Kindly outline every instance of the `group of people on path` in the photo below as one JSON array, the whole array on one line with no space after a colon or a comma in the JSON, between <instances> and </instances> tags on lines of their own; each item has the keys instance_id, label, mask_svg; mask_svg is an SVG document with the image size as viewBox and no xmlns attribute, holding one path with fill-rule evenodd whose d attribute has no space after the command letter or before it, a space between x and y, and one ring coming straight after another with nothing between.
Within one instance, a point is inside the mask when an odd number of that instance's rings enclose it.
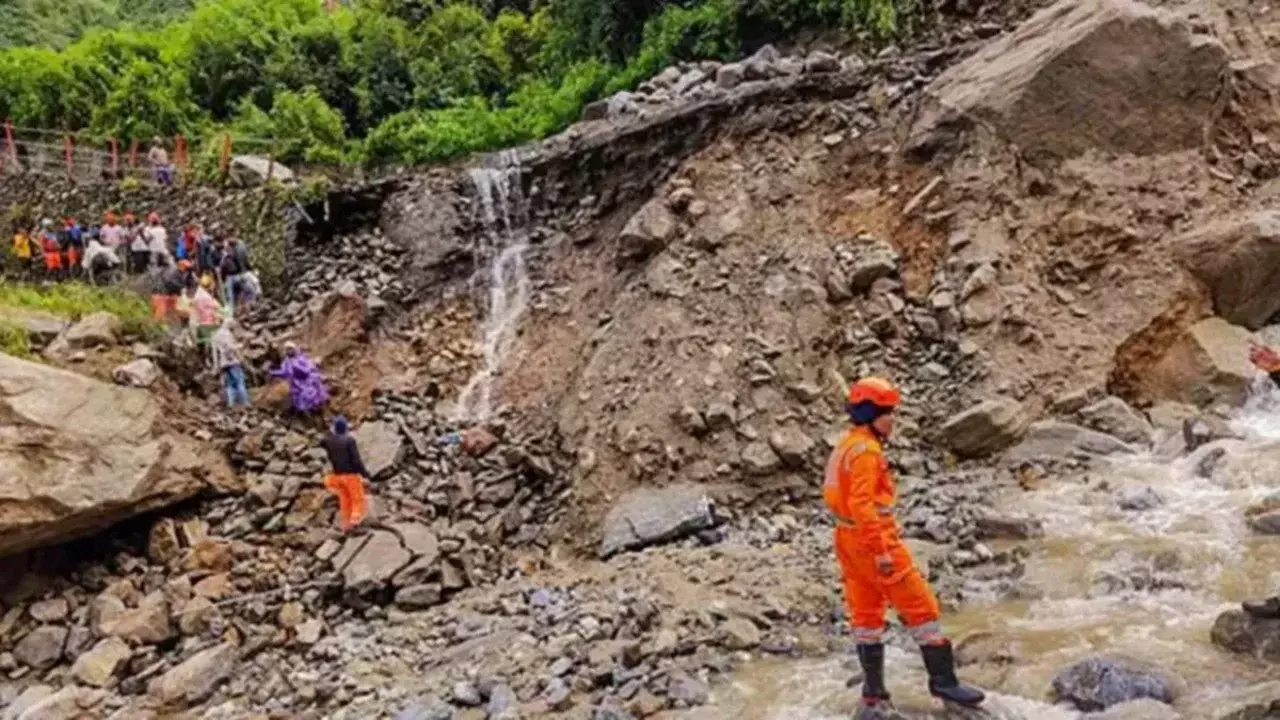
<instances>
[{"instance_id":1,"label":"group of people on path","mask_svg":"<svg viewBox=\"0 0 1280 720\"><path fill-rule=\"evenodd\" d=\"M156 304L157 312L170 310L180 292L191 285L188 278L193 277L205 282L222 301L232 307L243 307L261 294L261 285L250 261L248 246L235 237L206 233L199 223L188 223L180 234L172 238L157 212L149 212L143 224L127 211L121 219L114 210L108 210L101 225L82 226L75 217L66 217L58 229L49 218L42 219L35 230L22 225L15 231L11 245L13 263L21 274L54 282L84 278L97 284L110 283L121 272L134 275L149 273L153 275L154 295L174 302Z\"/></svg>"}]
</instances>

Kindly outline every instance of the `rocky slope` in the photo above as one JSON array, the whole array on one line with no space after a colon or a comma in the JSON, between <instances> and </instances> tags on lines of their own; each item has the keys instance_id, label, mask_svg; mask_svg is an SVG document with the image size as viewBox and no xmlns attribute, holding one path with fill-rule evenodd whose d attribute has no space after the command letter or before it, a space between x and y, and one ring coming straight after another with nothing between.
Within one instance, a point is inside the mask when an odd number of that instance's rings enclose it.
<instances>
[{"instance_id":1,"label":"rocky slope","mask_svg":"<svg viewBox=\"0 0 1280 720\"><path fill-rule=\"evenodd\" d=\"M5 717L152 716L187 706L203 717L646 717L708 702L710 688L751 655L824 654L848 645L815 479L837 431L844 383L871 372L902 382L908 399L893 460L903 480L900 519L946 603L1019 596L1028 540L1040 534L1039 522L993 506L1016 488L1069 480L1094 457L1150 449L1176 456L1221 433L1209 420L1183 433L1182 420L1241 397L1253 376L1244 362L1247 340L1280 306L1267 303L1270 226L1260 212L1274 194L1270 59L1243 2L1159 10L1125 0L1068 0L1013 28L1033 7L1010 3L951 24L934 45L872 59L816 52L792 59L765 51L740 64L673 67L640 90L591 108L586 122L542 144L497 156L468 173L450 169L331 194L298 230L287 292L247 318L249 354L259 378L286 337L307 346L335 383L335 404L354 418L374 479L376 527L345 539L334 532L316 426L273 411L281 390L266 386L249 416L220 418L213 382L176 354L162 363L218 421L212 429L248 489L122 526L108 540L11 561L0 640ZM459 396L488 362L493 411ZM1067 671L1062 696L1091 697Z\"/></svg>"}]
</instances>

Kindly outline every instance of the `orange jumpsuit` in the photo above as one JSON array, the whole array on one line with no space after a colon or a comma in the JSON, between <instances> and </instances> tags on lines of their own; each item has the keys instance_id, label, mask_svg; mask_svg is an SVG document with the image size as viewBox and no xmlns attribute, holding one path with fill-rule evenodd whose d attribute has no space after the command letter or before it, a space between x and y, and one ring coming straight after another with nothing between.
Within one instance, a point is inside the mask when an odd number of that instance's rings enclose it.
<instances>
[{"instance_id":1,"label":"orange jumpsuit","mask_svg":"<svg viewBox=\"0 0 1280 720\"><path fill-rule=\"evenodd\" d=\"M324 486L338 498L341 527L344 532L352 527L361 523L365 519L367 512L367 505L366 496L361 476L356 474L332 474L325 477Z\"/></svg>"},{"instance_id":2,"label":"orange jumpsuit","mask_svg":"<svg viewBox=\"0 0 1280 720\"><path fill-rule=\"evenodd\" d=\"M891 604L922 646L945 642L939 623L940 610L938 602L902 540L891 509L895 501L895 485L880 441L870 427L860 426L847 431L834 450L827 464L824 480L824 500L836 519L835 550L841 567L847 605L856 641L860 643L878 643L882 638L886 607ZM876 556L888 556L892 562L892 573L882 576L877 567Z\"/></svg>"}]
</instances>

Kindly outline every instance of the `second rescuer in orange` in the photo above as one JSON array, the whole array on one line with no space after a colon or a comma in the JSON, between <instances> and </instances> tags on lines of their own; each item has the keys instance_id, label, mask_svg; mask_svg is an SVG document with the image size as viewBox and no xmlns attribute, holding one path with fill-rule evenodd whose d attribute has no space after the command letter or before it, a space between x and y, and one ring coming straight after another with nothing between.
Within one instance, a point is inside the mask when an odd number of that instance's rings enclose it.
<instances>
[{"instance_id":1,"label":"second rescuer in orange","mask_svg":"<svg viewBox=\"0 0 1280 720\"><path fill-rule=\"evenodd\" d=\"M929 677L929 691L937 698L972 707L986 699L983 691L960 683L956 677L951 643L941 632L939 604L903 542L892 512L896 494L894 480L883 452L883 444L893 432L894 412L901 402L901 392L885 379L867 377L850 387L846 410L854 426L843 435L827 463L824 481L824 499L835 520L835 549L842 572L845 595L864 678L862 694L866 706L887 702L890 696L884 683L884 656L883 633L887 606L892 605L920 647Z\"/></svg>"}]
</instances>

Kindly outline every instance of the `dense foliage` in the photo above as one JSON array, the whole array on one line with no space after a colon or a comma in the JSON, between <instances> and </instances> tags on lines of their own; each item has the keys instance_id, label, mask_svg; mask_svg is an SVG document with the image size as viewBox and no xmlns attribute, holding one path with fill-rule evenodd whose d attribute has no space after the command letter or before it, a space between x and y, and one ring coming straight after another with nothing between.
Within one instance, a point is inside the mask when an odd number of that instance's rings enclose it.
<instances>
[{"instance_id":1,"label":"dense foliage","mask_svg":"<svg viewBox=\"0 0 1280 720\"><path fill-rule=\"evenodd\" d=\"M187 13L188 0L18 0L20 22L0 32L0 46L22 44L0 52L0 113L19 126L79 131L94 139L180 135L211 138L230 131L244 148L258 139L286 160L325 164L340 162L430 162L527 141L555 132L578 118L584 104L608 92L631 87L675 60L706 58L729 59L799 29L840 27L878 37L895 32L914 0L358 0L328 14L319 0L201 0ZM211 139L196 158L217 156Z\"/></svg>"}]
</instances>

